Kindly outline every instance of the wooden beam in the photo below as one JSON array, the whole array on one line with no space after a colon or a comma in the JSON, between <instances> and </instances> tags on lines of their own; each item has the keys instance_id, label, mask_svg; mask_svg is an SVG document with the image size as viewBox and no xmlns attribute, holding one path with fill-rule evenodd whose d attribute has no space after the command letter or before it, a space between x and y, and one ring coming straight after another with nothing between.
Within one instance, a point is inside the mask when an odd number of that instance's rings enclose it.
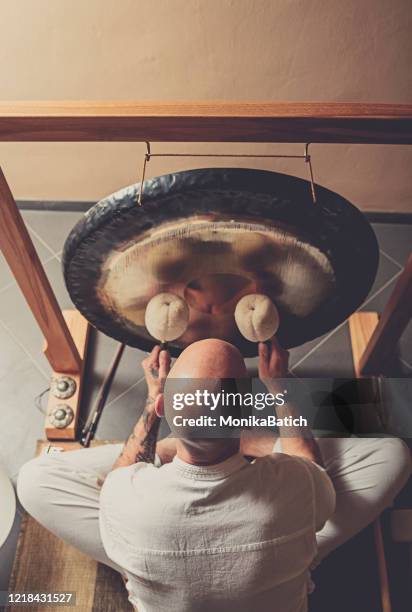
<instances>
[{"instance_id":1,"label":"wooden beam","mask_svg":"<svg viewBox=\"0 0 412 612\"><path fill-rule=\"evenodd\" d=\"M381 598L382 612L391 612L392 609L390 593L390 589L387 566L381 522L380 516L373 522L374 535L377 557L378 568L380 583Z\"/></svg>"},{"instance_id":2,"label":"wooden beam","mask_svg":"<svg viewBox=\"0 0 412 612\"><path fill-rule=\"evenodd\" d=\"M111 102L78 101L21 102L0 103L0 141L115 141L208 142L281 142L412 144L412 105L323 102L160 102L115 101Z\"/></svg>"},{"instance_id":3,"label":"wooden beam","mask_svg":"<svg viewBox=\"0 0 412 612\"><path fill-rule=\"evenodd\" d=\"M361 374L360 361L377 326L379 321L378 313L374 312L368 312L360 311L352 314L349 319L349 328L351 343L354 368L356 378L360 378Z\"/></svg>"},{"instance_id":4,"label":"wooden beam","mask_svg":"<svg viewBox=\"0 0 412 612\"><path fill-rule=\"evenodd\" d=\"M362 376L377 375L384 373L384 368L389 358L393 357L398 342L402 334L412 317L412 253L401 275L398 280L375 329L363 353L359 363L359 369Z\"/></svg>"},{"instance_id":5,"label":"wooden beam","mask_svg":"<svg viewBox=\"0 0 412 612\"><path fill-rule=\"evenodd\" d=\"M90 325L87 320L83 317L79 311L73 309L63 311L64 318L82 361L82 366L80 371L76 373L69 373L66 371L53 371L51 388L49 394L45 430L46 437L50 440L75 440L76 436L82 395L85 364L90 329ZM62 405L66 406L73 411L73 419L65 428L58 428L50 421L50 415ZM70 397L63 399L56 397L54 392L55 384L61 377L66 377L69 375L75 384L75 391Z\"/></svg>"},{"instance_id":6,"label":"wooden beam","mask_svg":"<svg viewBox=\"0 0 412 612\"><path fill-rule=\"evenodd\" d=\"M0 247L29 306L46 340L47 345L45 351L46 356L53 370L65 372L80 372L82 361L64 319L57 301L25 225L3 173L0 167Z\"/></svg>"},{"instance_id":7,"label":"wooden beam","mask_svg":"<svg viewBox=\"0 0 412 612\"><path fill-rule=\"evenodd\" d=\"M361 357L369 343L371 338L379 323L379 318L377 312L355 312L349 319L349 328L353 360L356 378L361 377L360 366ZM392 612L387 565L380 516L378 516L373 523L374 540L378 567L382 612Z\"/></svg>"}]
</instances>

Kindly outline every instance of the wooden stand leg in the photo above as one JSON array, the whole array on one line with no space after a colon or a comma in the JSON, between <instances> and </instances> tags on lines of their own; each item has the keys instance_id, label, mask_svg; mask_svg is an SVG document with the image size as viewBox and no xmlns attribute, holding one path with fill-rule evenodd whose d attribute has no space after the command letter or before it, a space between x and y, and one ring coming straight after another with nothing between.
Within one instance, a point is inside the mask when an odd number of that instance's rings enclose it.
<instances>
[{"instance_id":1,"label":"wooden stand leg","mask_svg":"<svg viewBox=\"0 0 412 612\"><path fill-rule=\"evenodd\" d=\"M391 532L393 540L397 543L407 547L409 555L409 564L407 570L407 576L412 577L412 508L403 508L399 509L393 510L391 514Z\"/></svg>"},{"instance_id":2,"label":"wooden stand leg","mask_svg":"<svg viewBox=\"0 0 412 612\"><path fill-rule=\"evenodd\" d=\"M364 349L363 353L359 361L359 372L364 376L382 374L388 358L392 357L398 342L401 336L412 316L412 254L408 260L403 272L397 282L394 290L381 316L378 324Z\"/></svg>"},{"instance_id":3,"label":"wooden stand leg","mask_svg":"<svg viewBox=\"0 0 412 612\"><path fill-rule=\"evenodd\" d=\"M29 306L46 340L46 346L45 353L53 370L60 372L80 373L82 366L82 360L67 326L57 301L25 225L3 173L0 168L0 247Z\"/></svg>"},{"instance_id":4,"label":"wooden stand leg","mask_svg":"<svg viewBox=\"0 0 412 612\"><path fill-rule=\"evenodd\" d=\"M349 328L354 366L355 374L357 378L361 378L361 361L367 347L379 323L379 318L377 312L356 312L349 318ZM391 612L392 608L391 605L388 575L380 517L373 522L375 546L377 558L381 595L382 612Z\"/></svg>"},{"instance_id":5,"label":"wooden stand leg","mask_svg":"<svg viewBox=\"0 0 412 612\"><path fill-rule=\"evenodd\" d=\"M349 328L352 350L352 354L356 379L361 377L361 361L366 348L378 325L379 321L378 313L374 312L355 312L349 319Z\"/></svg>"},{"instance_id":6,"label":"wooden stand leg","mask_svg":"<svg viewBox=\"0 0 412 612\"><path fill-rule=\"evenodd\" d=\"M378 565L381 593L382 612L391 612L392 610L390 594L389 582L386 559L380 516L374 522L373 526Z\"/></svg>"},{"instance_id":7,"label":"wooden stand leg","mask_svg":"<svg viewBox=\"0 0 412 612\"><path fill-rule=\"evenodd\" d=\"M53 371L45 425L45 432L48 439L53 440L75 440L82 394L82 386L90 326L87 320L76 310L65 310L63 314L69 330L82 360L82 367L80 372L72 374L65 371Z\"/></svg>"},{"instance_id":8,"label":"wooden stand leg","mask_svg":"<svg viewBox=\"0 0 412 612\"><path fill-rule=\"evenodd\" d=\"M63 315L35 249L29 234L4 176L0 168L0 247L29 306L45 338L45 354L53 370L53 375L46 424L46 436L51 439L75 439L81 393L82 379L89 327L87 321L76 311L68 311Z\"/></svg>"}]
</instances>

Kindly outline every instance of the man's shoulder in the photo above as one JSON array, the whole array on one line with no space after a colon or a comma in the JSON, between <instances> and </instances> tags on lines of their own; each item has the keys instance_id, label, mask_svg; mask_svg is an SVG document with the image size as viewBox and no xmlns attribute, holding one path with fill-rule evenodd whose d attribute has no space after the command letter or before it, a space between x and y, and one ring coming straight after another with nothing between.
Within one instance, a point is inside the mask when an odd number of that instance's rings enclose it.
<instances>
[{"instance_id":1,"label":"man's shoulder","mask_svg":"<svg viewBox=\"0 0 412 612\"><path fill-rule=\"evenodd\" d=\"M318 473L326 471L321 466L305 458L280 452L278 453L272 453L256 459L253 463L255 470L262 472L264 474L273 474L279 477L283 476L296 482L309 479L318 478Z\"/></svg>"},{"instance_id":2,"label":"man's shoulder","mask_svg":"<svg viewBox=\"0 0 412 612\"><path fill-rule=\"evenodd\" d=\"M310 469L319 470L323 472L325 471L323 467L305 457L278 452L275 452L256 459L253 463L258 464L266 465L274 467L281 467L287 469L291 469L295 467L300 467L301 470Z\"/></svg>"},{"instance_id":3,"label":"man's shoulder","mask_svg":"<svg viewBox=\"0 0 412 612\"><path fill-rule=\"evenodd\" d=\"M136 482L147 481L153 481L158 475L161 469L149 463L140 462L129 466L117 468L109 473L106 478L101 491L102 497L109 491L112 499L117 490L122 490L136 486Z\"/></svg>"},{"instance_id":4,"label":"man's shoulder","mask_svg":"<svg viewBox=\"0 0 412 612\"><path fill-rule=\"evenodd\" d=\"M142 462L125 467L118 468L109 473L102 487L100 497L100 513L108 519L115 516L118 523L121 516L126 520L132 514L136 515L144 512L146 507L150 506L152 496L149 492L153 491L158 493L160 487L162 486L161 477L162 468L156 467L152 464Z\"/></svg>"},{"instance_id":5,"label":"man's shoulder","mask_svg":"<svg viewBox=\"0 0 412 612\"><path fill-rule=\"evenodd\" d=\"M274 452L276 453L271 453L262 457L257 457L252 464L258 467L266 467L269 469L293 469L294 466L300 466L300 458L295 456L284 453L278 452Z\"/></svg>"}]
</instances>

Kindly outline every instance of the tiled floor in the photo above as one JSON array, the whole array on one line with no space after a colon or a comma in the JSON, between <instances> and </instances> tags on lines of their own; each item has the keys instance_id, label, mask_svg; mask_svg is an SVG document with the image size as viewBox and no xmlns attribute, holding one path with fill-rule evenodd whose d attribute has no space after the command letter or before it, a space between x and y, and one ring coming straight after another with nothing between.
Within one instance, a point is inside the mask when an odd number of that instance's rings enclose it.
<instances>
[{"instance_id":1,"label":"tiled floor","mask_svg":"<svg viewBox=\"0 0 412 612\"><path fill-rule=\"evenodd\" d=\"M48 387L50 368L42 352L42 337L27 306L4 261L0 258L0 392L1 399L0 426L0 460L14 482L21 464L33 456L36 438L42 437L44 416L35 405L35 398ZM128 348L124 355L98 430L98 438L125 439L130 432L145 401L145 386L140 362L144 355L140 350ZM81 213L38 211L24 211L23 216L52 285L62 308L70 307L71 303L62 279L60 255L65 238L76 221L81 217ZM353 375L347 324L342 324L336 330L291 351L291 369L296 376L349 376ZM376 224L374 227L381 247L380 267L374 287L362 308L381 311L392 290L412 247L412 226ZM88 381L84 395L83 420L87 415L87 408L91 406L102 378L114 354L117 342L97 332L93 338L88 363ZM18 515L13 531L6 545L0 551L0 590L6 588L18 530ZM400 362L398 375L412 377L412 326L410 324L400 344ZM249 360L249 367L256 367L256 360Z\"/></svg>"}]
</instances>

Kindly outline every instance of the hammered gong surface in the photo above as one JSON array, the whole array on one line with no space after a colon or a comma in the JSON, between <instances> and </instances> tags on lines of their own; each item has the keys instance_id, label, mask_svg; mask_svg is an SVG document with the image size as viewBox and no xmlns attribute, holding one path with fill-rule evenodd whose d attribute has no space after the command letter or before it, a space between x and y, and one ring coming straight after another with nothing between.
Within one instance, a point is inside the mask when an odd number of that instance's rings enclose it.
<instances>
[{"instance_id":1,"label":"hammered gong surface","mask_svg":"<svg viewBox=\"0 0 412 612\"><path fill-rule=\"evenodd\" d=\"M234 168L190 170L158 177L145 182L142 207L137 206L138 185L127 187L97 203L74 228L66 241L63 260L65 280L73 302L89 321L103 332L127 344L148 350L156 343L144 326L144 315L147 302L159 292L169 292L183 297L189 305L190 317L187 331L169 346L173 355L192 342L207 337L221 338L236 344L246 356L256 355L258 346L245 340L238 331L234 318L235 307L241 297L249 293L264 293L272 299L279 311L280 325L277 335L284 347L299 345L328 331L348 317L364 300L374 280L378 262L378 247L373 231L363 215L343 197L317 185L317 205L312 203L309 182L291 176L264 171Z\"/></svg>"}]
</instances>

